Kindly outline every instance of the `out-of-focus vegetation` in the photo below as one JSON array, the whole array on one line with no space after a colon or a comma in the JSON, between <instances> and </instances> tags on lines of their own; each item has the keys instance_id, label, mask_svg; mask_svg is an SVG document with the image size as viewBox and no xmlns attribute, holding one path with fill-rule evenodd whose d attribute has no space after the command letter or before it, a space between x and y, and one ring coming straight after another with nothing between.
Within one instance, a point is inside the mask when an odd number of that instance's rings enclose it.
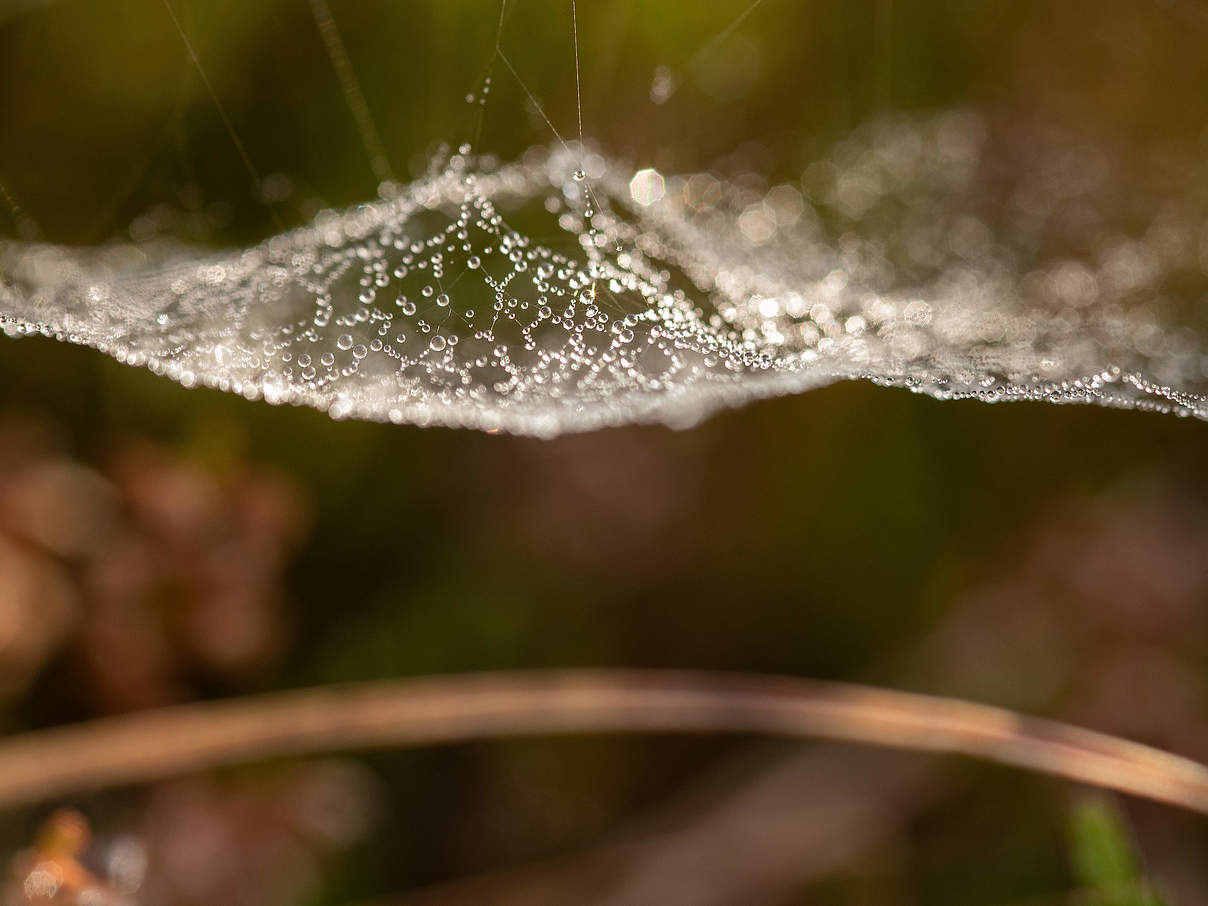
<instances>
[{"instance_id":1,"label":"out-of-focus vegetation","mask_svg":"<svg viewBox=\"0 0 1208 906\"><path fill-rule=\"evenodd\" d=\"M1117 812L1104 802L1092 800L1082 804L1074 811L1071 826L1074 870L1077 878L1091 891L1090 900L1103 906L1161 906L1164 900L1151 890L1142 873L1126 828Z\"/></svg>"},{"instance_id":2,"label":"out-of-focus vegetation","mask_svg":"<svg viewBox=\"0 0 1208 906\"><path fill-rule=\"evenodd\" d=\"M843 385L726 414L688 432L633 427L550 442L354 423L180 387L86 351L39 340L1 341L0 364L0 725L9 733L160 704L328 682L497 668L630 665L786 672L954 695L1062 718L1208 760L1208 429L1173 417L1027 404L944 403L865 385ZM408 903L687 903L990 904L1208 902L1208 828L1202 820L1159 805L1124 803L1128 832L1098 806L1074 812L1073 844L1066 846L1072 791L1059 782L964 762L733 739L566 738L262 765L77 799L78 816L53 817L40 843L89 872L144 865L146 903L193 904ZM1199 3L763 2L717 43L747 4L579 0L586 135L634 162L673 171L708 168L796 181L816 150L872 114L967 104L1009 121L1062 124L1115 147L1201 149L1208 120L1208 14ZM0 4L0 177L4 235L89 244L133 236L229 246L374 194L374 178L307 3L275 0L172 1L272 200L250 180L161 0ZM437 143L471 137L479 109L465 102L491 57L499 7L479 0L346 0L331 7L399 178L423 172ZM575 87L569 4L510 0L503 46L561 132L575 134ZM496 69L479 147L508 156L552 137L506 70ZM0 815L0 849L22 862L57 802ZM660 66L679 87L663 104L650 99Z\"/></svg>"}]
</instances>

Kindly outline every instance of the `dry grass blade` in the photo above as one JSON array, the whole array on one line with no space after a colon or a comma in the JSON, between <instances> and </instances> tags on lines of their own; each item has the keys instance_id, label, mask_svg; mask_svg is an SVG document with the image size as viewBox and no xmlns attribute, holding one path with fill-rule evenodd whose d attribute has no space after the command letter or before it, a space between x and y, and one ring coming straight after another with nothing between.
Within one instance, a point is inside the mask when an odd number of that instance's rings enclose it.
<instances>
[{"instance_id":1,"label":"dry grass blade","mask_svg":"<svg viewBox=\"0 0 1208 906\"><path fill-rule=\"evenodd\" d=\"M92 789L151 780L223 764L273 756L385 746L424 746L487 738L566 733L758 733L790 738L822 738L906 749L963 754L1208 813L1208 767L1149 747L1076 727L973 703L858 686L773 677L695 672L602 670L475 674L301 690L232 701L188 705L17 736L0 743L0 807L53 798Z\"/></svg>"}]
</instances>

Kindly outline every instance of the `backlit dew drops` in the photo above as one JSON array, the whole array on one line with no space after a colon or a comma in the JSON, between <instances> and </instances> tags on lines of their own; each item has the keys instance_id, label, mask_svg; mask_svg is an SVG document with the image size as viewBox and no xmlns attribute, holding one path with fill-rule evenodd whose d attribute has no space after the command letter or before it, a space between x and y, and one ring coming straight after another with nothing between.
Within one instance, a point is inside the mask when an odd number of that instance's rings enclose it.
<instances>
[{"instance_id":1,"label":"backlit dew drops","mask_svg":"<svg viewBox=\"0 0 1208 906\"><path fill-rule=\"evenodd\" d=\"M629 184L629 192L632 199L638 204L644 206L649 206L661 200L665 194L665 180L661 173L653 169L644 169L639 171L634 175Z\"/></svg>"},{"instance_id":2,"label":"backlit dew drops","mask_svg":"<svg viewBox=\"0 0 1208 906\"><path fill-rule=\"evenodd\" d=\"M1208 330L1188 315L1205 295L1202 224L1208 222L1208 201L1131 192L1144 178L1136 167L1113 177L1126 204L1094 206L1086 186L1068 175L1078 150L1056 140L1000 150L978 117L959 111L923 120L881 119L846 137L833 152L777 186L740 173L732 182L710 173L666 175L560 147L529 151L511 165L474 157L468 144L412 185L396 185L378 201L321 216L311 226L226 255L198 250L190 259L152 244L80 252L64 247L0 246L0 325L9 334L52 336L86 344L190 386L210 386L257 398L304 403L346 417L477 427L546 436L635 421L688 425L721 407L859 377L948 399L1087 401L1208 417ZM1063 244L1050 227L1072 212L1093 245ZM1013 209L992 212L987 199L1012 199Z\"/></svg>"}]
</instances>

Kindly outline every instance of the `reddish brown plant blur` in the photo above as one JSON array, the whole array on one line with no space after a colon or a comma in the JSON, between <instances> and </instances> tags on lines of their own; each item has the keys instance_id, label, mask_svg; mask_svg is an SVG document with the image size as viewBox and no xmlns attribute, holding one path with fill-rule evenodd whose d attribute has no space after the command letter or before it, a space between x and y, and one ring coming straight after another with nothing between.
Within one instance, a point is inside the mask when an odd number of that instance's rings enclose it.
<instances>
[{"instance_id":1,"label":"reddish brown plant blur","mask_svg":"<svg viewBox=\"0 0 1208 906\"><path fill-rule=\"evenodd\" d=\"M114 452L103 469L87 467L69 456L47 425L23 421L0 429L0 697L18 696L55 657L69 653L71 668L83 674L77 686L98 712L119 712L188 699L202 683L240 683L273 662L283 647L286 629L282 606L282 570L301 533L307 512L297 489L281 477L236 461L209 469L149 442L126 443Z\"/></svg>"}]
</instances>

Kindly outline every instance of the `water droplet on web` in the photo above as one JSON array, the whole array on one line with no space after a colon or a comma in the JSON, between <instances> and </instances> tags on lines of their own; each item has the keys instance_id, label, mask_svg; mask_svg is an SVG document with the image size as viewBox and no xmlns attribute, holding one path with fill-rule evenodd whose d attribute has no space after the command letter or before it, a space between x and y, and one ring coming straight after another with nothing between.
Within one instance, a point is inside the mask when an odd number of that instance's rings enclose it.
<instances>
[{"instance_id":1,"label":"water droplet on web","mask_svg":"<svg viewBox=\"0 0 1208 906\"><path fill-rule=\"evenodd\" d=\"M1140 176L1123 170L1116 190L1132 202L1095 208L1067 178L1070 147L1041 145L998 155L978 118L959 111L924 120L886 119L857 130L802 176L801 190L702 173L667 176L648 167L637 171L593 153L591 192L566 182L586 179L580 151L554 147L507 164L463 156L372 203L322 215L312 226L230 254L198 250L190 258L147 244L82 252L55 246L0 245L0 328L13 335L49 335L85 343L179 381L304 403L344 416L479 427L545 435L640 420L687 424L723 406L859 377L944 398L1053 400L1161 409L1208 418L1208 330L1184 317L1206 288L1196 223L1208 222L1208 202L1181 197L1187 227L1160 218L1167 196L1128 194ZM1095 247L1062 246L1048 227L1071 204L1081 212ZM1026 210L994 219L985 210L990 198L1026 199ZM413 295L437 303L419 317Z\"/></svg>"}]
</instances>

